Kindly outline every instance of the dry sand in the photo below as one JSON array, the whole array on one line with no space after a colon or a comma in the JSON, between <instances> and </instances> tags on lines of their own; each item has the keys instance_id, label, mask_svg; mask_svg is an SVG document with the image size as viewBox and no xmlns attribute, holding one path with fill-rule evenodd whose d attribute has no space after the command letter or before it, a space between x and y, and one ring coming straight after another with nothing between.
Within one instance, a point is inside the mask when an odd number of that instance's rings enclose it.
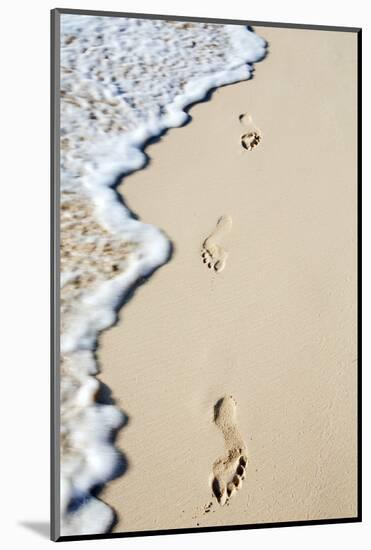
<instances>
[{"instance_id":1,"label":"dry sand","mask_svg":"<svg viewBox=\"0 0 371 550\"><path fill-rule=\"evenodd\" d=\"M125 474L108 485L101 497L118 512L115 532L349 517L356 516L356 45L356 34L257 27L256 31L269 41L269 56L256 66L253 80L217 89L210 100L191 108L192 123L171 131L146 149L151 161L145 169L128 177L120 189L129 207L145 221L161 227L175 245L172 260L157 271L121 311L119 323L102 336L98 356L102 368L101 380L111 388L113 397L130 418L116 440L130 466ZM240 489L222 506L211 492L223 489L238 470ZM256 145L251 151L241 146L242 134L246 146ZM244 458L247 454L248 463L244 480Z\"/></svg>"}]
</instances>

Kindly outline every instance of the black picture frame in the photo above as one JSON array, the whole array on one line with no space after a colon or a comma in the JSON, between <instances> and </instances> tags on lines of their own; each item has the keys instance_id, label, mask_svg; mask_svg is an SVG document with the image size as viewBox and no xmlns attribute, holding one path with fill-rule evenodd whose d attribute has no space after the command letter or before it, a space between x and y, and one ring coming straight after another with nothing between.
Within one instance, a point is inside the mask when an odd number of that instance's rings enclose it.
<instances>
[{"instance_id":1,"label":"black picture frame","mask_svg":"<svg viewBox=\"0 0 371 550\"><path fill-rule=\"evenodd\" d=\"M134 13L58 8L51 10L51 153L51 234L50 238L51 252L51 310L50 314L51 328L51 417L50 444L51 476L51 498L50 505L51 541L67 541L121 538L192 533L260 529L284 527L351 523L362 522L362 29L355 27L344 27L309 24L280 23L259 21L226 19L171 15ZM60 269L59 264L59 250L60 242L59 227L60 157L59 153L60 119L59 91L60 87L60 18L61 14L67 14L169 20L176 21L243 25L257 27L261 26L297 29L349 32L357 35L357 257L357 348L358 352L357 383L357 515L353 517L330 519L277 522L268 523L158 530L135 531L131 532L67 536L60 536L59 530L60 516L60 456L59 452L60 412L60 370L59 357L60 353L59 284Z\"/></svg>"}]
</instances>

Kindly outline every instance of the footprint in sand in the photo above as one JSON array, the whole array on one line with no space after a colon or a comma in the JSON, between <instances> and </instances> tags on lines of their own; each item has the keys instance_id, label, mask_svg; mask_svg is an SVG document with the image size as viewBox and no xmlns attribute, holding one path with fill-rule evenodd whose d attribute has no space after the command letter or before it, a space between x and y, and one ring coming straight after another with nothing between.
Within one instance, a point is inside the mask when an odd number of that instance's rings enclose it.
<instances>
[{"instance_id":1,"label":"footprint in sand","mask_svg":"<svg viewBox=\"0 0 371 550\"><path fill-rule=\"evenodd\" d=\"M224 505L235 492L240 489L244 478L248 460L246 446L238 430L236 422L236 402L232 396L225 396L216 403L214 410L214 421L224 436L226 449L226 454L218 459L214 464L211 484L213 493L220 505Z\"/></svg>"},{"instance_id":2,"label":"footprint in sand","mask_svg":"<svg viewBox=\"0 0 371 550\"><path fill-rule=\"evenodd\" d=\"M221 217L220 217L213 232L207 237L203 243L201 253L203 261L210 269L212 268L216 272L221 272L225 267L228 254L224 248L220 244L220 242L226 234L230 232L232 225L232 220L230 216L226 215Z\"/></svg>"},{"instance_id":3,"label":"footprint in sand","mask_svg":"<svg viewBox=\"0 0 371 550\"><path fill-rule=\"evenodd\" d=\"M243 148L249 151L253 150L257 146L258 146L262 138L261 132L254 124L251 115L247 113L239 115L239 119L240 123L245 127L246 131L241 137L241 144Z\"/></svg>"}]
</instances>

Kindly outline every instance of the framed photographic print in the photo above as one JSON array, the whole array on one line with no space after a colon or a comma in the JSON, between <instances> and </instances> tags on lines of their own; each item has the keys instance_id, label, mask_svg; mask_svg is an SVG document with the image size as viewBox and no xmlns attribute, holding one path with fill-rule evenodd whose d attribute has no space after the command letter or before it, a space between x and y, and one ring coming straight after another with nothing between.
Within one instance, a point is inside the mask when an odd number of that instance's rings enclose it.
<instances>
[{"instance_id":1,"label":"framed photographic print","mask_svg":"<svg viewBox=\"0 0 371 550\"><path fill-rule=\"evenodd\" d=\"M52 20L52 540L68 540L361 521L360 359L360 91L361 29L168 16L55 9Z\"/></svg>"}]
</instances>

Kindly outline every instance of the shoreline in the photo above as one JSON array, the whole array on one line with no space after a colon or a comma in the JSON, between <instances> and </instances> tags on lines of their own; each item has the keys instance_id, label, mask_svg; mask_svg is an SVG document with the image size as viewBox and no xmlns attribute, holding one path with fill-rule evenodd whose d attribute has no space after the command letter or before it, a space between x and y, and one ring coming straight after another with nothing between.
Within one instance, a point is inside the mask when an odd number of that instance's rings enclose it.
<instances>
[{"instance_id":1,"label":"shoreline","mask_svg":"<svg viewBox=\"0 0 371 550\"><path fill-rule=\"evenodd\" d=\"M128 293L167 260L170 243L155 226L143 223L133 217L115 190L118 175L126 176L146 165L145 144L168 128L180 126L188 117L184 107L203 98L208 90L214 87L248 78L252 69L250 65L265 54L265 42L245 27L205 25L202 29L197 25L172 22L155 23L143 20L66 15L61 17L61 133L64 137L61 141L61 328L61 380L63 387L61 409L63 443L61 447L61 533L66 534L89 534L93 523L96 533L106 533L112 520L112 510L94 495L94 488L108 482L120 467L116 450L112 444L111 437L121 423L120 410L95 401L99 383L94 376L98 370L94 354L99 334L115 323L117 311ZM147 48L144 63L139 49L140 37L146 42L150 39L156 41L156 53L152 55ZM122 64L120 55L124 50L132 62ZM103 43L106 53L102 57L100 47ZM139 80L141 84L140 94L135 84ZM183 69L177 73L179 61ZM123 78L125 82L124 90L120 84Z\"/></svg>"},{"instance_id":2,"label":"shoreline","mask_svg":"<svg viewBox=\"0 0 371 550\"><path fill-rule=\"evenodd\" d=\"M356 514L356 340L355 336L356 170L355 125L348 106L357 97L351 74L355 53L342 35L318 30L316 43L303 31L259 27L259 34L269 42L269 54L261 64L256 64L253 79L214 90L211 100L191 107L191 123L173 130L145 150L151 161L145 169L132 174L119 189L130 209L147 222L161 228L174 244L173 259L158 270L119 314L119 323L101 336L97 355L102 372L97 378L110 387L120 409L128 412L130 421L118 434L117 445L128 458L129 470L106 487L100 496L119 514L115 532L351 517ZM227 506L220 506L212 492L213 466L223 454L225 443L213 419L214 406L224 395L232 395L236 403L236 425L246 445L249 462L242 487ZM219 274L203 262L203 245L210 236L228 254L224 269ZM252 151L241 148L241 135L255 133L261 138ZM229 215L232 221L229 231L217 232L218 219ZM302 63L309 51L314 62L310 76ZM327 75L321 94L311 83ZM336 89L340 73L344 79L342 91ZM248 112L251 118L241 124L240 116Z\"/></svg>"}]
</instances>

